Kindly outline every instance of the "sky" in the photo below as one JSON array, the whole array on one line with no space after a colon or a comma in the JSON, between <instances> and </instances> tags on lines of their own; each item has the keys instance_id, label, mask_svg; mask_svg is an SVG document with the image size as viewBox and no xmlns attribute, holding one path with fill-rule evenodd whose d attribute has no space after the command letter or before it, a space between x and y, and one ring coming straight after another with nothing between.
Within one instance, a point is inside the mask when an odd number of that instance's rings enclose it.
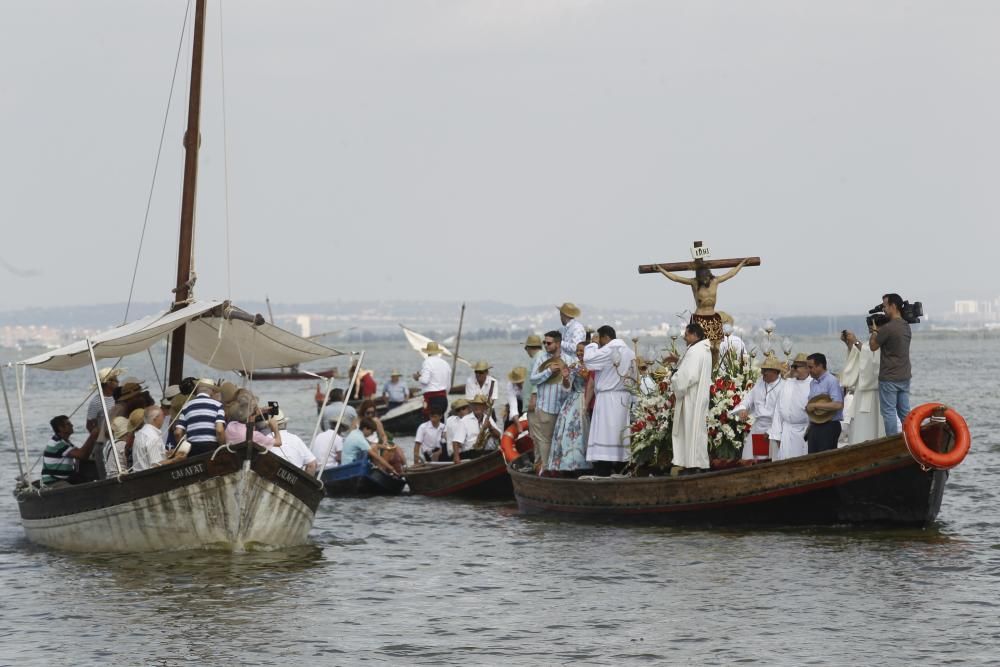
<instances>
[{"instance_id":1,"label":"sky","mask_svg":"<svg viewBox=\"0 0 1000 667\"><path fill-rule=\"evenodd\" d=\"M691 307L688 288L636 271L638 264L689 260L692 241L702 240L716 259L759 255L763 261L720 287L719 309L780 315L865 311L892 290L933 310L949 308L953 299L1000 297L995 259L1000 241L1000 2L509 0L211 1L208 17L196 246L197 296L294 303L399 299L494 300L515 304L576 303L673 312ZM126 301L138 255L135 301L168 301L175 279L190 38L183 29L187 0L0 0L0 125L4 134L0 173L0 309ZM182 37L183 51L173 98L169 87ZM163 155L155 161L168 107Z\"/></svg>"}]
</instances>

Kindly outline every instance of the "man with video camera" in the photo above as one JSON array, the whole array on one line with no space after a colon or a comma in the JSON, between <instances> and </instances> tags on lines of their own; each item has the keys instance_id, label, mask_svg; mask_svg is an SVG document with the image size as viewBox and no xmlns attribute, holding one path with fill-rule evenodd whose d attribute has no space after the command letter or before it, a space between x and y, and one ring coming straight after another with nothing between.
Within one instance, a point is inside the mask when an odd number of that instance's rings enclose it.
<instances>
[{"instance_id":1,"label":"man with video camera","mask_svg":"<svg viewBox=\"0 0 1000 667\"><path fill-rule=\"evenodd\" d=\"M881 350L881 362L879 372L879 385L880 407L886 435L893 435L899 432L898 423L903 421L910 410L909 401L909 392L911 376L909 349L911 338L911 330L908 321L903 317L904 303L899 294L892 293L883 295L882 310L885 316L869 318L870 341L869 346L872 351Z\"/></svg>"}]
</instances>

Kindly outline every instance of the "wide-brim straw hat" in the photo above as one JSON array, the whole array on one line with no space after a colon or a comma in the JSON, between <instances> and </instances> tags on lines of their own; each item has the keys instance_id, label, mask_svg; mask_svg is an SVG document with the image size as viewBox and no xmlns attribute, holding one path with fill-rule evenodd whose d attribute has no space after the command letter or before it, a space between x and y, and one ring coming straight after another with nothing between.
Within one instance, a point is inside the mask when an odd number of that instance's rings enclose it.
<instances>
[{"instance_id":1,"label":"wide-brim straw hat","mask_svg":"<svg viewBox=\"0 0 1000 667\"><path fill-rule=\"evenodd\" d=\"M112 379L116 379L128 369L122 368L112 368L108 367L100 370L98 374L100 384L104 384ZM94 389L99 385L92 384L90 388Z\"/></svg>"},{"instance_id":2,"label":"wide-brim straw hat","mask_svg":"<svg viewBox=\"0 0 1000 667\"><path fill-rule=\"evenodd\" d=\"M426 354L431 355L440 354L443 352L437 342L429 341L426 345L421 351Z\"/></svg>"},{"instance_id":3,"label":"wide-brim straw hat","mask_svg":"<svg viewBox=\"0 0 1000 667\"><path fill-rule=\"evenodd\" d=\"M792 366L801 365L806 365L808 361L807 355L804 353L798 353L792 361Z\"/></svg>"},{"instance_id":4,"label":"wide-brim straw hat","mask_svg":"<svg viewBox=\"0 0 1000 667\"><path fill-rule=\"evenodd\" d=\"M142 385L134 382L130 382L122 385L121 392L118 399L120 401L126 401L138 396L146 389Z\"/></svg>"},{"instance_id":5,"label":"wide-brim straw hat","mask_svg":"<svg viewBox=\"0 0 1000 667\"><path fill-rule=\"evenodd\" d=\"M512 369L508 375L508 379L513 383L522 383L526 381L528 374L528 370L524 367L516 367Z\"/></svg>"},{"instance_id":6,"label":"wide-brim straw hat","mask_svg":"<svg viewBox=\"0 0 1000 667\"><path fill-rule=\"evenodd\" d=\"M571 318L576 318L580 316L581 312L580 308L574 304L570 302L566 302L556 308L560 311L559 312Z\"/></svg>"},{"instance_id":7,"label":"wide-brim straw hat","mask_svg":"<svg viewBox=\"0 0 1000 667\"><path fill-rule=\"evenodd\" d=\"M469 405L481 405L486 406L489 404L487 399L485 395L481 394L477 394L470 400L468 402Z\"/></svg>"},{"instance_id":8,"label":"wide-brim straw hat","mask_svg":"<svg viewBox=\"0 0 1000 667\"><path fill-rule=\"evenodd\" d=\"M762 370L773 370L779 372L779 373L785 370L782 362L772 355L767 355L759 368Z\"/></svg>"},{"instance_id":9,"label":"wide-brim straw hat","mask_svg":"<svg viewBox=\"0 0 1000 667\"><path fill-rule=\"evenodd\" d=\"M470 402L463 398L459 398L454 400L451 404L451 410L456 411L468 407Z\"/></svg>"},{"instance_id":10,"label":"wide-brim straw hat","mask_svg":"<svg viewBox=\"0 0 1000 667\"><path fill-rule=\"evenodd\" d=\"M202 378L197 381L196 386L196 392L201 388L205 388L214 390L218 390L218 386L215 380L208 378Z\"/></svg>"},{"instance_id":11,"label":"wide-brim straw hat","mask_svg":"<svg viewBox=\"0 0 1000 667\"><path fill-rule=\"evenodd\" d=\"M473 369L476 372L487 372L492 368L487 361L483 360L479 360L474 364Z\"/></svg>"},{"instance_id":12,"label":"wide-brim straw hat","mask_svg":"<svg viewBox=\"0 0 1000 667\"><path fill-rule=\"evenodd\" d=\"M819 394L810 398L807 403L805 409L808 416L811 422L817 424L821 424L826 423L832 420L837 411L820 408L816 408L813 404L818 401L830 401L831 397L827 394Z\"/></svg>"},{"instance_id":13,"label":"wide-brim straw hat","mask_svg":"<svg viewBox=\"0 0 1000 667\"><path fill-rule=\"evenodd\" d=\"M525 348L542 348L542 341L541 337L535 334L530 334L527 338L524 345Z\"/></svg>"},{"instance_id":14,"label":"wide-brim straw hat","mask_svg":"<svg viewBox=\"0 0 1000 667\"><path fill-rule=\"evenodd\" d=\"M393 369L390 374L390 377L401 377L402 374L401 374L399 370L395 369Z\"/></svg>"},{"instance_id":15,"label":"wide-brim straw hat","mask_svg":"<svg viewBox=\"0 0 1000 667\"><path fill-rule=\"evenodd\" d=\"M124 437L133 430L130 425L129 418L119 416L112 419L111 424L112 437L116 441Z\"/></svg>"},{"instance_id":16,"label":"wide-brim straw hat","mask_svg":"<svg viewBox=\"0 0 1000 667\"><path fill-rule=\"evenodd\" d=\"M164 392L164 398L168 400L180 394L181 390L179 386L175 384L167 387Z\"/></svg>"},{"instance_id":17,"label":"wide-brim straw hat","mask_svg":"<svg viewBox=\"0 0 1000 667\"><path fill-rule=\"evenodd\" d=\"M221 401L223 404L227 404L234 400L239 389L237 385L231 382L225 381L221 387Z\"/></svg>"},{"instance_id":18,"label":"wide-brim straw hat","mask_svg":"<svg viewBox=\"0 0 1000 667\"><path fill-rule=\"evenodd\" d=\"M144 425L145 413L145 408L137 408L129 414L128 419L131 430L138 430Z\"/></svg>"}]
</instances>

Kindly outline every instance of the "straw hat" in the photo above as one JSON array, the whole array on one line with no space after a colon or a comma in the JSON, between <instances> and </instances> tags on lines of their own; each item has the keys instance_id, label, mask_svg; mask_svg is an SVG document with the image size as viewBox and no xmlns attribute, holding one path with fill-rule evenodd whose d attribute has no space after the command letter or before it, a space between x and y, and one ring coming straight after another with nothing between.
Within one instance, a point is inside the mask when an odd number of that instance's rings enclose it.
<instances>
[{"instance_id":1,"label":"straw hat","mask_svg":"<svg viewBox=\"0 0 1000 667\"><path fill-rule=\"evenodd\" d=\"M556 308L560 311L559 312L571 318L576 318L580 316L581 310L574 304L570 302L566 302Z\"/></svg>"},{"instance_id":2,"label":"straw hat","mask_svg":"<svg viewBox=\"0 0 1000 667\"><path fill-rule=\"evenodd\" d=\"M112 437L116 441L122 439L129 433L133 431L128 418L119 416L114 418L111 422Z\"/></svg>"},{"instance_id":3,"label":"straw hat","mask_svg":"<svg viewBox=\"0 0 1000 667\"><path fill-rule=\"evenodd\" d=\"M207 378L202 378L197 381L196 386L196 392L202 388L217 390L218 386L214 380Z\"/></svg>"},{"instance_id":4,"label":"straw hat","mask_svg":"<svg viewBox=\"0 0 1000 667\"><path fill-rule=\"evenodd\" d=\"M808 360L806 353L798 353L792 361L792 366L802 365L806 365Z\"/></svg>"},{"instance_id":5,"label":"straw hat","mask_svg":"<svg viewBox=\"0 0 1000 667\"><path fill-rule=\"evenodd\" d=\"M481 361L477 361L473 367L473 370L477 372L487 372L492 368L487 361L483 360L479 360Z\"/></svg>"},{"instance_id":6,"label":"straw hat","mask_svg":"<svg viewBox=\"0 0 1000 667\"><path fill-rule=\"evenodd\" d=\"M98 376L100 380L100 384L104 384L112 380L118 380L119 376L128 370L124 368L109 368L104 368L99 371ZM99 385L91 384L91 389L94 389Z\"/></svg>"},{"instance_id":7,"label":"straw hat","mask_svg":"<svg viewBox=\"0 0 1000 667\"><path fill-rule=\"evenodd\" d=\"M121 401L126 401L139 395L146 389L141 384L134 382L129 382L122 385L120 394L118 400Z\"/></svg>"},{"instance_id":8,"label":"straw hat","mask_svg":"<svg viewBox=\"0 0 1000 667\"><path fill-rule=\"evenodd\" d=\"M512 369L507 377L513 383L522 383L526 381L528 374L526 367L519 366Z\"/></svg>"},{"instance_id":9,"label":"straw hat","mask_svg":"<svg viewBox=\"0 0 1000 667\"><path fill-rule=\"evenodd\" d=\"M233 382L226 381L221 386L221 401L223 404L227 404L234 400L239 388Z\"/></svg>"},{"instance_id":10,"label":"straw hat","mask_svg":"<svg viewBox=\"0 0 1000 667\"><path fill-rule=\"evenodd\" d=\"M781 373L784 369L783 364L773 355L767 355L760 367L761 370L773 370Z\"/></svg>"},{"instance_id":11,"label":"straw hat","mask_svg":"<svg viewBox=\"0 0 1000 667\"><path fill-rule=\"evenodd\" d=\"M441 354L442 352L441 348L437 343L433 341L429 341L424 348L420 351L429 355Z\"/></svg>"},{"instance_id":12,"label":"straw hat","mask_svg":"<svg viewBox=\"0 0 1000 667\"><path fill-rule=\"evenodd\" d=\"M541 337L535 334L530 334L527 338L524 345L525 348L542 348L542 341Z\"/></svg>"},{"instance_id":13,"label":"straw hat","mask_svg":"<svg viewBox=\"0 0 1000 667\"><path fill-rule=\"evenodd\" d=\"M131 431L139 430L145 423L145 408L137 408L129 414L128 419Z\"/></svg>"},{"instance_id":14,"label":"straw hat","mask_svg":"<svg viewBox=\"0 0 1000 667\"><path fill-rule=\"evenodd\" d=\"M164 399L169 400L181 393L179 385L170 385L165 389L164 394Z\"/></svg>"},{"instance_id":15,"label":"straw hat","mask_svg":"<svg viewBox=\"0 0 1000 667\"><path fill-rule=\"evenodd\" d=\"M485 395L481 394L477 394L474 398L468 401L468 405L479 405L488 406L488 400Z\"/></svg>"},{"instance_id":16,"label":"straw hat","mask_svg":"<svg viewBox=\"0 0 1000 667\"><path fill-rule=\"evenodd\" d=\"M818 401L830 401L831 397L827 394L819 394L810 398L807 403L805 409L812 423L821 424L831 421L835 415L835 411L831 410L814 407L813 404Z\"/></svg>"},{"instance_id":17,"label":"straw hat","mask_svg":"<svg viewBox=\"0 0 1000 667\"><path fill-rule=\"evenodd\" d=\"M469 407L469 403L466 399L462 398L458 398L453 401L451 405L451 410L454 412L464 408Z\"/></svg>"},{"instance_id":18,"label":"straw hat","mask_svg":"<svg viewBox=\"0 0 1000 667\"><path fill-rule=\"evenodd\" d=\"M397 377L401 377L401 374L399 370L395 369L393 369L390 374L390 378Z\"/></svg>"}]
</instances>

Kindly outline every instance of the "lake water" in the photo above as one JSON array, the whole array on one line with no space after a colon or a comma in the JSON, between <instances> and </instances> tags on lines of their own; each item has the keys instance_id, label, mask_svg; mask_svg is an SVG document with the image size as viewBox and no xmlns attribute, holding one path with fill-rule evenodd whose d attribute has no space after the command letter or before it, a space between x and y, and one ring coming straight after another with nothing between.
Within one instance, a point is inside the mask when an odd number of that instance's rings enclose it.
<instances>
[{"instance_id":1,"label":"lake water","mask_svg":"<svg viewBox=\"0 0 1000 667\"><path fill-rule=\"evenodd\" d=\"M950 475L938 523L924 530L879 530L838 527L755 530L589 525L518 516L515 504L402 497L322 501L309 546L286 552L240 554L183 552L148 555L73 555L36 547L25 540L14 498L7 491L0 503L0 665L440 664L537 665L567 664L996 664L1000 659L1000 497L995 473L1000 467L998 420L1000 338L972 335L920 335L913 341L913 404L941 399L967 417L974 439L970 457ZM51 415L70 412L83 400L91 378L85 370L64 374L28 372L26 415L33 459L43 450ZM271 381L253 387L263 400L278 400L291 419L290 429L309 439L315 417L312 383ZM501 380L511 366L527 361L518 342L464 343L463 357L491 359ZM383 382L392 367L410 374L419 367L419 356L399 345L370 346L366 362ZM12 489L16 467L5 415L0 443L0 486ZM834 340L797 340L797 351L827 351L834 371L842 365L844 347ZM131 374L153 380L148 357L124 361Z\"/></svg>"}]
</instances>

